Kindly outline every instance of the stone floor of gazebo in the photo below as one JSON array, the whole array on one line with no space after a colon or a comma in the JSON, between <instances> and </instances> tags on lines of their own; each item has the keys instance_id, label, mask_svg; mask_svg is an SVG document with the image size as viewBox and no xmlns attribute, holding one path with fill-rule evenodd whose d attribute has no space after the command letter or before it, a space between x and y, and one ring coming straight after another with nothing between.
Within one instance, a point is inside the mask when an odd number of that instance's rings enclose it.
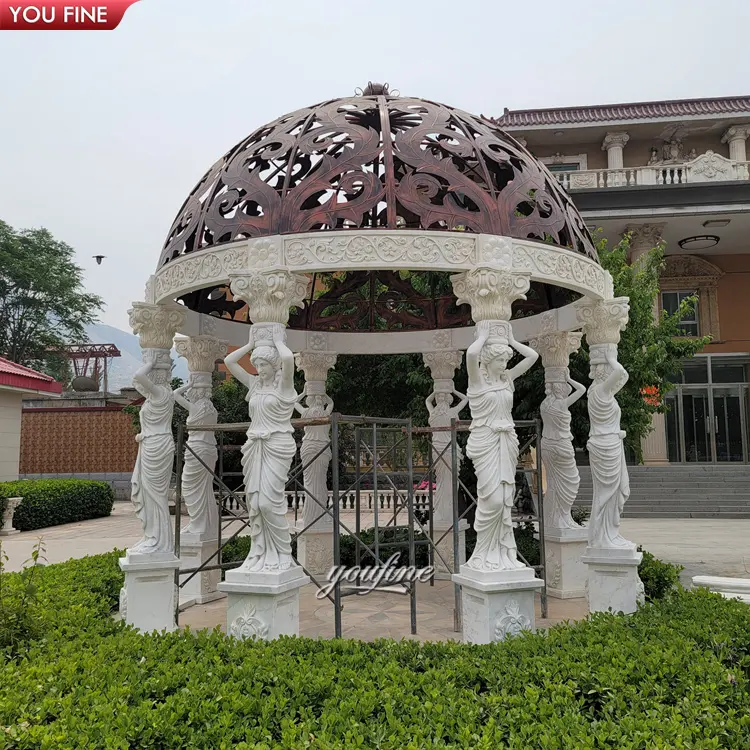
<instances>
[{"instance_id":1,"label":"stone floor of gazebo","mask_svg":"<svg viewBox=\"0 0 750 750\"><path fill-rule=\"evenodd\" d=\"M450 581L437 581L434 586L418 583L417 600L417 636L410 635L410 609L408 596L398 594L375 592L362 596L348 596L343 598L342 625L342 637L370 641L380 638L413 638L422 641L461 640L461 634L453 631L454 589ZM316 587L311 584L302 589L300 600L300 635L313 638L332 638L334 634L334 613L332 603L327 599L320 600L315 597ZM180 613L179 626L194 629L219 627L226 630L226 599L221 599L206 605L195 605ZM586 599L561 600L549 598L548 619L541 619L540 598L537 594L536 601L537 628L544 628L569 620L579 620L588 615Z\"/></svg>"}]
</instances>

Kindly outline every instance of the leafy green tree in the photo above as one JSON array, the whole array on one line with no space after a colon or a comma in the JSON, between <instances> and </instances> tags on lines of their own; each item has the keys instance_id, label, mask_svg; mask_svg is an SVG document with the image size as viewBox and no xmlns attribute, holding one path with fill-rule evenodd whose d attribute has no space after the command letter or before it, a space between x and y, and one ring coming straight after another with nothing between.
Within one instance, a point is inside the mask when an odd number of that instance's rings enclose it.
<instances>
[{"instance_id":1,"label":"leafy green tree","mask_svg":"<svg viewBox=\"0 0 750 750\"><path fill-rule=\"evenodd\" d=\"M64 376L68 371L61 367L59 357L49 354L69 343L86 341L85 326L95 321L104 301L99 296L83 291L83 270L74 263L74 250L64 242L56 240L47 229L16 230L0 220L0 355L15 362L48 371L54 376Z\"/></svg>"}]
</instances>

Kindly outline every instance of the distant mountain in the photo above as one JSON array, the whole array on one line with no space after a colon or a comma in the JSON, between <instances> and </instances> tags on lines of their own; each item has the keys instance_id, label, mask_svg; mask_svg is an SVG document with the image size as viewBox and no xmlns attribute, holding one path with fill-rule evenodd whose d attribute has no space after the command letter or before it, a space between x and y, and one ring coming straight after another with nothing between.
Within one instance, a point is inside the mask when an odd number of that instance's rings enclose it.
<instances>
[{"instance_id":1,"label":"distant mountain","mask_svg":"<svg viewBox=\"0 0 750 750\"><path fill-rule=\"evenodd\" d=\"M121 357L113 358L110 363L108 374L108 388L110 392L118 392L122 387L132 387L132 377L141 365L141 352L138 337L133 334L105 324L93 324L86 327L86 332L91 342L99 344L114 344L121 352ZM176 351L172 348L172 358L174 363L173 376L178 377L186 382L188 375L187 361L182 357L177 356Z\"/></svg>"}]
</instances>

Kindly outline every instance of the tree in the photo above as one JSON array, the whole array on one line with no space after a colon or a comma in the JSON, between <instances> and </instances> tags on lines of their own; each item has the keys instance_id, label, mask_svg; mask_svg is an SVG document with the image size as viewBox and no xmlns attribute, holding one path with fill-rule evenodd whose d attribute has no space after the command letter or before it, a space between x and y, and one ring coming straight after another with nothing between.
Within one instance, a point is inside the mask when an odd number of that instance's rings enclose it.
<instances>
[{"instance_id":1,"label":"tree","mask_svg":"<svg viewBox=\"0 0 750 750\"><path fill-rule=\"evenodd\" d=\"M56 356L52 353L65 347L68 343L86 341L85 326L95 321L104 301L99 296L83 291L83 270L74 263L74 250L68 244L55 239L47 229L16 230L0 220L0 355L15 362L48 371L54 376L65 372Z\"/></svg>"}]
</instances>

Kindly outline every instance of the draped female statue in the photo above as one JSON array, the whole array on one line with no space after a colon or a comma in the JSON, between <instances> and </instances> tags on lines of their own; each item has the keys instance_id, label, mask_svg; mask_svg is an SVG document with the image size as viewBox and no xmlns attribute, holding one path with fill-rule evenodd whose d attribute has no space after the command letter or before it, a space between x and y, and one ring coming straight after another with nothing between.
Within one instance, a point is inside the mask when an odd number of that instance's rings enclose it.
<instances>
[{"instance_id":1,"label":"draped female statue","mask_svg":"<svg viewBox=\"0 0 750 750\"><path fill-rule=\"evenodd\" d=\"M432 433L432 442L436 487L433 499L433 522L440 525L452 523L453 491L452 457L449 446L451 442L451 433L446 431ZM430 394L425 402L428 411L430 427L450 427L452 419L457 419L460 412L468 402L468 397L455 390L449 391L436 391ZM457 471L463 456L459 448ZM453 406L454 394L459 401Z\"/></svg>"},{"instance_id":2,"label":"draped female statue","mask_svg":"<svg viewBox=\"0 0 750 750\"><path fill-rule=\"evenodd\" d=\"M143 526L143 538L127 551L141 554L173 552L173 535L168 503L175 447L171 424L174 407L174 397L170 384L171 361L168 350L143 349L144 364L135 374L133 380L134 387L145 398L139 413L140 431L136 438L138 445L138 454L133 472L131 497L137 515Z\"/></svg>"},{"instance_id":3,"label":"draped female statue","mask_svg":"<svg viewBox=\"0 0 750 750\"><path fill-rule=\"evenodd\" d=\"M575 453L572 442L570 406L583 396L586 390L585 386L571 379L564 369L565 380L546 382L545 387L545 398L540 407L543 424L542 438L541 443L543 464L546 471L547 489L545 496L545 523L548 529L580 528L571 518L571 509L579 488L580 478L575 459Z\"/></svg>"},{"instance_id":4,"label":"draped female statue","mask_svg":"<svg viewBox=\"0 0 750 750\"><path fill-rule=\"evenodd\" d=\"M214 495L212 471L215 467L218 456L215 433L208 430L189 430L182 474L182 496L187 508L190 520L181 533L196 534L202 539L216 539L218 534L219 512ZM188 416L186 422L188 426L218 424L218 414L211 400L211 375L192 374L188 383L174 391L174 397L177 404L187 410Z\"/></svg>"},{"instance_id":5,"label":"draped female statue","mask_svg":"<svg viewBox=\"0 0 750 750\"><path fill-rule=\"evenodd\" d=\"M476 546L467 566L479 570L511 570L525 567L517 558L511 515L515 491L515 478L519 448L512 415L514 381L534 364L539 355L533 349L515 341L509 322L499 324L507 330L506 338L490 339L490 328L498 325L498 321L480 321L477 325L477 337L468 349L466 357L469 382L468 395L472 418L466 454L473 461L477 478L477 506L474 525L477 536ZM509 371L507 366L514 349L524 358Z\"/></svg>"},{"instance_id":6,"label":"draped female statue","mask_svg":"<svg viewBox=\"0 0 750 750\"><path fill-rule=\"evenodd\" d=\"M304 484L307 493L302 520L303 526L307 527L326 511L328 497L327 474L332 454L330 446L330 425L309 425L305 427L300 452L303 467ZM304 389L295 407L302 418L327 418L333 410L333 400L326 394L314 394L308 395ZM301 405L301 398L306 398L306 406Z\"/></svg>"},{"instance_id":7,"label":"draped female statue","mask_svg":"<svg viewBox=\"0 0 750 750\"><path fill-rule=\"evenodd\" d=\"M589 547L634 549L635 545L621 536L619 529L621 512L630 494L630 489L623 442L626 433L620 429L621 410L614 396L628 381L628 373L617 360L617 347L613 344L591 344L590 349L590 376L594 381L588 390L588 408L590 424L590 435L587 445L589 453L593 484L593 500L589 527Z\"/></svg>"},{"instance_id":8,"label":"draped female statue","mask_svg":"<svg viewBox=\"0 0 750 750\"><path fill-rule=\"evenodd\" d=\"M251 546L249 554L240 569L248 572L285 570L295 565L291 551L291 539L286 513L287 506L284 493L290 466L296 451L291 418L297 399L293 381L294 373L294 358L284 341L284 328L279 325L273 325L272 343L265 340L255 343L252 329L249 343L229 354L224 361L231 374L248 387L247 397L250 421L246 441L242 448L242 464L248 509ZM250 360L258 375L251 375L238 362L247 352L252 352Z\"/></svg>"}]
</instances>

